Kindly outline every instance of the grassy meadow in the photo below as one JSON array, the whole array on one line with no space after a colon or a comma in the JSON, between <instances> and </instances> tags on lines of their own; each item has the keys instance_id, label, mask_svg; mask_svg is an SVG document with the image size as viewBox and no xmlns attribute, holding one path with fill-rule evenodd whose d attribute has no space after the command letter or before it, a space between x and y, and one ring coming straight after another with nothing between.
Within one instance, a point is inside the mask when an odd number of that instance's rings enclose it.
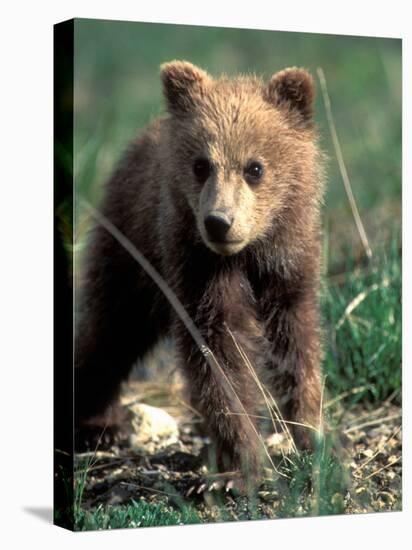
<instances>
[{"instance_id":1,"label":"grassy meadow","mask_svg":"<svg viewBox=\"0 0 412 550\"><path fill-rule=\"evenodd\" d=\"M78 530L208 522L401 509L401 173L401 40L388 39L107 21L75 20L75 112L74 171L76 195L97 203L103 184L128 142L143 130L146 124L164 111L159 75L159 64L174 59L185 59L206 69L212 74L257 73L266 77L287 66L304 66L317 78L317 68L324 69L336 129L356 204L372 251L371 259L365 254L344 187L320 88L316 99L316 119L321 137L321 146L328 156L327 185L323 214L324 237L322 294L325 394L324 409L331 426L350 437L353 450L345 464L334 452L333 434L323 438L315 455L292 455L279 458L279 474L265 481L258 494L249 497L218 495L211 501L185 498L172 482L150 486L141 481L132 494L119 500L89 497L91 473L98 464L98 456L78 457L74 513ZM89 221L78 200L75 213L75 254L82 252ZM111 474L103 456L102 471ZM108 483L101 476L92 483ZM132 467L130 476L139 476Z\"/></svg>"}]
</instances>

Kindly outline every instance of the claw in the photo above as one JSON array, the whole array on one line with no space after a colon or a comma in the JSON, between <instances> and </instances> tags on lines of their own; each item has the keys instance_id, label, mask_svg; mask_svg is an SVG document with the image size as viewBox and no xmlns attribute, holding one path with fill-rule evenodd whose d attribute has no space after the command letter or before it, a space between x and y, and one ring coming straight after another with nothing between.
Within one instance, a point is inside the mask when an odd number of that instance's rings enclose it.
<instances>
[{"instance_id":1,"label":"claw","mask_svg":"<svg viewBox=\"0 0 412 550\"><path fill-rule=\"evenodd\" d=\"M197 490L197 494L203 493L206 488L207 488L207 484L206 483L202 483L198 488Z\"/></svg>"},{"instance_id":2,"label":"claw","mask_svg":"<svg viewBox=\"0 0 412 550\"><path fill-rule=\"evenodd\" d=\"M220 490L218 489L221 488L221 484L217 481L213 481L215 482L212 482L208 489L210 492L216 489L216 490Z\"/></svg>"},{"instance_id":3,"label":"claw","mask_svg":"<svg viewBox=\"0 0 412 550\"><path fill-rule=\"evenodd\" d=\"M192 485L188 490L186 493L186 497L188 497L192 494L195 489L195 485Z\"/></svg>"},{"instance_id":4,"label":"claw","mask_svg":"<svg viewBox=\"0 0 412 550\"><path fill-rule=\"evenodd\" d=\"M225 488L226 492L229 492L232 488L233 490L234 485L234 481L233 480L229 480L226 484Z\"/></svg>"}]
</instances>

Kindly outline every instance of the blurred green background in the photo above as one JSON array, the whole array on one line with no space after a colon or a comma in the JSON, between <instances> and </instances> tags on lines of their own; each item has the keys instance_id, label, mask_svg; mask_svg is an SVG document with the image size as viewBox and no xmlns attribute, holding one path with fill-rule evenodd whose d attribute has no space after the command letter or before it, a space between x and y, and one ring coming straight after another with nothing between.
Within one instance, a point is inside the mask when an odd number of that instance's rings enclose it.
<instances>
[{"instance_id":1,"label":"blurred green background","mask_svg":"<svg viewBox=\"0 0 412 550\"><path fill-rule=\"evenodd\" d=\"M323 212L325 288L323 298L325 330L328 336L325 370L329 378L328 387L334 394L362 384L367 388L356 397L379 399L400 387L401 333L401 246L400 235L401 213L401 109L402 45L399 39L339 36L300 33L77 19L75 23L75 173L76 191L83 193L94 201L98 199L101 186L110 174L126 145L155 117L165 111L159 76L159 64L174 59L184 59L199 65L214 75L225 74L254 73L269 78L273 73L288 66L303 66L310 70L317 81L316 70L320 66L325 74L340 143L355 197L373 252L372 262L366 261L342 182L319 87L316 104L316 120L319 127L322 147L328 156L326 198ZM77 249L81 250L87 219L80 215L76 220ZM349 316L345 314L346 308L363 293L367 293Z\"/></svg>"},{"instance_id":2,"label":"blurred green background","mask_svg":"<svg viewBox=\"0 0 412 550\"><path fill-rule=\"evenodd\" d=\"M316 78L316 67L322 67L326 76L334 116L345 160L361 216L369 231L372 240L385 238L380 234L386 225L399 220L401 205L401 40L207 27L77 19L75 25L75 158L78 189L86 191L97 188L108 175L127 143L153 118L165 110L159 78L159 64L172 59L186 59L215 74L255 73L267 77L284 67L296 65L308 68ZM320 129L322 147L329 155L325 218L333 244L349 237L357 245L357 236L351 221L351 215L332 146L321 94L319 89L316 106L316 119Z\"/></svg>"}]
</instances>

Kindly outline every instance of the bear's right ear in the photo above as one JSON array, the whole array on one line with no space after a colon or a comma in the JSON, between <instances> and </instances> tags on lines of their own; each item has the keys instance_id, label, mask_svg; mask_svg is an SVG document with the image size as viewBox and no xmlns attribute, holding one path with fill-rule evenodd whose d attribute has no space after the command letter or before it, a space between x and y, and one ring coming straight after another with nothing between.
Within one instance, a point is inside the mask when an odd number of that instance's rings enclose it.
<instances>
[{"instance_id":1,"label":"bear's right ear","mask_svg":"<svg viewBox=\"0 0 412 550\"><path fill-rule=\"evenodd\" d=\"M172 61L161 65L161 78L163 85L163 92L166 98L169 112L182 114L190 111L203 96L211 79L207 73L189 62L181 61Z\"/></svg>"}]
</instances>

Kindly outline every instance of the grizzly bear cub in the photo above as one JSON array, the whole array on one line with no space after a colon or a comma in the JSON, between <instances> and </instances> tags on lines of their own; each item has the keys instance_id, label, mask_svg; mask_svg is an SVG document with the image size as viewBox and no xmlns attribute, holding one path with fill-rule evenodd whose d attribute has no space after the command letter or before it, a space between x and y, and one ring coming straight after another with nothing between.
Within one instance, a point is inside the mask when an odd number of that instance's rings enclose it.
<instances>
[{"instance_id":1,"label":"grizzly bear cub","mask_svg":"<svg viewBox=\"0 0 412 550\"><path fill-rule=\"evenodd\" d=\"M180 365L187 378L192 404L202 415L215 444L218 469L239 471L257 480L262 464L261 440L257 425L260 391L248 365L266 373L265 385L275 398L299 446L308 449L320 423L320 341L319 310L320 234L319 211L322 195L322 159L313 122L314 81L304 69L291 68L275 73L266 84L254 77L215 78L188 62L174 61L161 66L161 77L169 115L158 119L131 146L108 183L99 211L152 265L187 311L207 348L200 347L156 283L107 228L97 223L88 251L76 339L75 400L76 442L79 446L85 429L106 428L107 433L121 432L128 423L117 401L122 381L126 380L135 360L144 357L163 336L173 335Z\"/></svg>"}]
</instances>

